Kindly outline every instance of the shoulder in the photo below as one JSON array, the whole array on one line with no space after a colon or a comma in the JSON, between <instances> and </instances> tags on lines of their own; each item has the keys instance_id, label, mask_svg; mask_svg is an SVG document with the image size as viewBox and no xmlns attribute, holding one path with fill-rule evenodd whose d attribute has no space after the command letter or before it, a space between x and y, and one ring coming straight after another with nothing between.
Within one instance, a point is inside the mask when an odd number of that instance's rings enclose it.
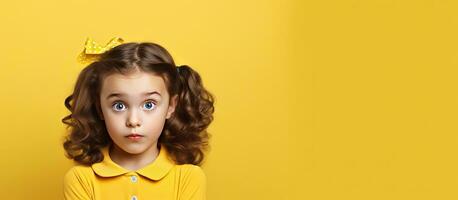
<instances>
[{"instance_id":1,"label":"shoulder","mask_svg":"<svg viewBox=\"0 0 458 200\"><path fill-rule=\"evenodd\" d=\"M87 179L91 178L94 174L92 169L90 166L76 165L74 166L73 166L66 172L64 177L67 178L80 178Z\"/></svg>"},{"instance_id":2,"label":"shoulder","mask_svg":"<svg viewBox=\"0 0 458 200\"><path fill-rule=\"evenodd\" d=\"M93 199L94 195L93 194L93 180L94 174L90 166L77 165L70 168L65 174L63 180L63 194L65 200L72 200L76 199L81 200L86 200Z\"/></svg>"},{"instance_id":3,"label":"shoulder","mask_svg":"<svg viewBox=\"0 0 458 200\"><path fill-rule=\"evenodd\" d=\"M204 170L199 166L191 164L183 164L181 165L176 165L177 169L179 172L182 178L189 178L196 179L201 181L205 181L206 177Z\"/></svg>"},{"instance_id":4,"label":"shoulder","mask_svg":"<svg viewBox=\"0 0 458 200\"><path fill-rule=\"evenodd\" d=\"M180 175L180 182L179 186L180 190L179 195L181 198L179 199L206 200L206 189L207 185L206 176L203 169L199 166L190 164L186 164L182 165L176 165L178 171Z\"/></svg>"},{"instance_id":5,"label":"shoulder","mask_svg":"<svg viewBox=\"0 0 458 200\"><path fill-rule=\"evenodd\" d=\"M200 166L189 164L185 164L181 165L176 165L179 176L181 181L180 182L185 185L189 185L191 187L205 187L206 183L207 183L207 179L206 175L204 171Z\"/></svg>"},{"instance_id":6,"label":"shoulder","mask_svg":"<svg viewBox=\"0 0 458 200\"><path fill-rule=\"evenodd\" d=\"M85 192L89 192L93 185L94 172L90 166L76 165L72 167L65 173L63 180L64 184L64 187L69 188L82 188L80 189L87 191Z\"/></svg>"}]
</instances>

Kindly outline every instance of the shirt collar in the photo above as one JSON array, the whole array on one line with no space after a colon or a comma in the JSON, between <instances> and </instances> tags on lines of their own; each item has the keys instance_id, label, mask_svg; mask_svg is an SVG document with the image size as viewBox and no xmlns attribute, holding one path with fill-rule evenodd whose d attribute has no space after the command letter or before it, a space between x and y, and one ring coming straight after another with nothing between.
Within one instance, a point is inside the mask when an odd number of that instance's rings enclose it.
<instances>
[{"instance_id":1,"label":"shirt collar","mask_svg":"<svg viewBox=\"0 0 458 200\"><path fill-rule=\"evenodd\" d=\"M158 156L153 162L142 168L137 170L136 172L143 176L155 181L159 180L165 176L175 164L174 162L169 159L168 153L165 147L162 144ZM110 145L109 145L101 149L104 158L102 162L92 164L92 168L95 173L100 176L105 177L109 177L118 176L127 173L132 172L124 168L119 165L110 159L109 152Z\"/></svg>"}]
</instances>

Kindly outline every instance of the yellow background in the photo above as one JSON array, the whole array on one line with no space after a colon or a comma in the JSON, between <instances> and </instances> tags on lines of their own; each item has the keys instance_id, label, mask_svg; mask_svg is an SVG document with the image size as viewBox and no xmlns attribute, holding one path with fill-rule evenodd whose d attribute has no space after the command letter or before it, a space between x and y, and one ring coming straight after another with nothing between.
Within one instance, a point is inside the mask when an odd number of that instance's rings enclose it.
<instances>
[{"instance_id":1,"label":"yellow background","mask_svg":"<svg viewBox=\"0 0 458 200\"><path fill-rule=\"evenodd\" d=\"M188 64L201 74L205 85L216 97L215 121L208 130L212 133L211 150L204 166L208 181L208 199L362 199L458 199L457 146L458 96L456 92L458 65L458 4L454 1L413 0L407 1L384 0L264 1L90 1L86 0L60 1L43 0L39 1L11 1L3 3L0 9L1 39L0 56L0 89L1 97L0 164L2 171L0 182L0 199L61 199L62 176L72 163L65 158L61 142L65 130L60 121L67 113L63 103L65 97L70 93L77 75L83 66L76 63L76 56L82 49L86 37L92 37L100 43L106 43L111 37L119 36L128 41L150 41L159 43L168 49L179 64Z\"/></svg>"}]
</instances>

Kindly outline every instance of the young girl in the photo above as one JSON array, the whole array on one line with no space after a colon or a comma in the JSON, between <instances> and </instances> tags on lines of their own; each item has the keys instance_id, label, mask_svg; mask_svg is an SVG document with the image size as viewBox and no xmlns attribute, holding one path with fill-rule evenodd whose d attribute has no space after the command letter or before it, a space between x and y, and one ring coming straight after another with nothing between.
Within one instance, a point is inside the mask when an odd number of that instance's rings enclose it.
<instances>
[{"instance_id":1,"label":"young girl","mask_svg":"<svg viewBox=\"0 0 458 200\"><path fill-rule=\"evenodd\" d=\"M206 199L206 177L200 166L204 159L204 154L208 149L209 134L206 130L213 119L214 97L204 88L199 74L187 65L176 67L171 55L160 45L153 43L123 43L122 38L114 38L105 46L98 45L89 38L86 42L85 51L79 56L80 60L90 64L83 69L78 78L72 94L65 99L65 105L72 113L61 120L69 127L70 131L63 144L67 157L78 163L64 175L64 200L139 200L162 199L197 200Z\"/></svg>"}]
</instances>

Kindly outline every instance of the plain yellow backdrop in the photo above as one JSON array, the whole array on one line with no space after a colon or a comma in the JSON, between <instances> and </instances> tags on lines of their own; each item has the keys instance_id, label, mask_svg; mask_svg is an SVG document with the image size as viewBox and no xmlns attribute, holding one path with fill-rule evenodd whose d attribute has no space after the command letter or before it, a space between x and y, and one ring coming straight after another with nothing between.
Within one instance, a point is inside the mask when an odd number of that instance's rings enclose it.
<instances>
[{"instance_id":1,"label":"plain yellow backdrop","mask_svg":"<svg viewBox=\"0 0 458 200\"><path fill-rule=\"evenodd\" d=\"M62 176L73 163L65 158L61 140L66 130L60 120L68 113L63 104L64 98L70 93L79 71L84 67L76 62L76 56L82 50L86 37L91 37L100 43L105 43L116 35L128 41L146 41L157 42L168 49L178 64L190 65L200 73L207 88L216 96L215 119L209 130L212 134L211 149L203 167L208 179L208 199L299 199L325 200L330 199L442 199L457 199L458 175L456 123L458 119L457 73L458 61L458 5L455 1L413 0L398 1L392 0L256 1L233 0L229 1L90 1L86 0L58 1L45 0L41 1L5 1L0 8L1 39L0 58L0 126L0 164L2 171L0 182L0 199L61 199Z\"/></svg>"}]
</instances>

